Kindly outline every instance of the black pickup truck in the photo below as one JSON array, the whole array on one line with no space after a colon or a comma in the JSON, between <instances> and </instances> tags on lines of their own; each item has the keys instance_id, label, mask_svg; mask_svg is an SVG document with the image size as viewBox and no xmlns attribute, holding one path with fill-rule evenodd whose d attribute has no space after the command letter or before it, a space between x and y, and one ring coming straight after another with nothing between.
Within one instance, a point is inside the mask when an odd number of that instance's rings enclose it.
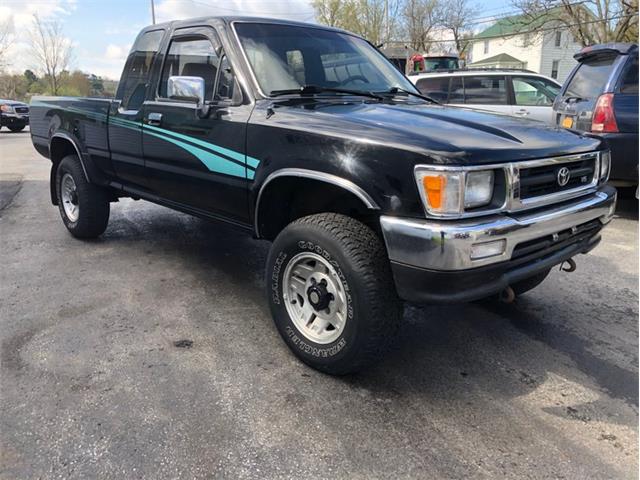
<instances>
[{"instance_id":1,"label":"black pickup truck","mask_svg":"<svg viewBox=\"0 0 640 480\"><path fill-rule=\"evenodd\" d=\"M316 25L256 18L202 18L149 26L140 33L128 57L115 100L37 96L31 102L31 133L34 147L51 161L50 192L68 230L77 238L94 238L106 230L111 204L121 197L142 199L205 218L223 221L273 243L266 267L266 291L277 329L293 352L312 367L335 375L355 371L379 358L397 330L402 317L402 300L421 303L464 302L494 296L509 300L541 283L553 266L568 261L568 271L576 266L571 257L594 249L615 210L616 190L606 184L611 158L604 142L594 137L530 121L440 105L426 97L367 41L350 33Z\"/></svg>"}]
</instances>

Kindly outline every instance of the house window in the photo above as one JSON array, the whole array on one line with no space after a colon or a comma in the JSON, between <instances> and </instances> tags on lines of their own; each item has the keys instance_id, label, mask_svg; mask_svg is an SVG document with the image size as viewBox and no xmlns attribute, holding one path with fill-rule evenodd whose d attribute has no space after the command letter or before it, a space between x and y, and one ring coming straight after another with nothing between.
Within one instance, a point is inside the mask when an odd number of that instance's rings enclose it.
<instances>
[{"instance_id":1,"label":"house window","mask_svg":"<svg viewBox=\"0 0 640 480\"><path fill-rule=\"evenodd\" d=\"M552 78L556 79L558 78L559 60L553 60L552 64L551 75Z\"/></svg>"},{"instance_id":2,"label":"house window","mask_svg":"<svg viewBox=\"0 0 640 480\"><path fill-rule=\"evenodd\" d=\"M562 31L557 31L555 34L555 47L560 47L561 45L562 35Z\"/></svg>"},{"instance_id":3,"label":"house window","mask_svg":"<svg viewBox=\"0 0 640 480\"><path fill-rule=\"evenodd\" d=\"M485 40L484 43L484 54L488 54L489 52L489 40Z\"/></svg>"}]
</instances>

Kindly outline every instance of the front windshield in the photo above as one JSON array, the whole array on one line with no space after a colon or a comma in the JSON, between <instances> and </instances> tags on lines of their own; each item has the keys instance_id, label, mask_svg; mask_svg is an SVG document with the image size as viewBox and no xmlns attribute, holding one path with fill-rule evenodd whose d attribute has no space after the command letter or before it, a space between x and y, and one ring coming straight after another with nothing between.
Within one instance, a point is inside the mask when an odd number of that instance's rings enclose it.
<instances>
[{"instance_id":1,"label":"front windshield","mask_svg":"<svg viewBox=\"0 0 640 480\"><path fill-rule=\"evenodd\" d=\"M385 92L394 87L416 92L412 84L383 56L365 41L355 36L318 28L275 24L245 23L235 23L235 29L257 80L263 92L267 94L281 90L298 89L305 85L312 85L324 88L338 88L370 92Z\"/></svg>"}]
</instances>

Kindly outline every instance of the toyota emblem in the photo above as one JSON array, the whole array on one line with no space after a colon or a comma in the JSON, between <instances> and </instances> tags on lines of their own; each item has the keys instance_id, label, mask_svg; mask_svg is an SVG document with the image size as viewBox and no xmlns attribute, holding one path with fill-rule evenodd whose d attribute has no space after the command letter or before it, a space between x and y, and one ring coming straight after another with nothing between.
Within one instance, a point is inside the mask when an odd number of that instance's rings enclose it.
<instances>
[{"instance_id":1,"label":"toyota emblem","mask_svg":"<svg viewBox=\"0 0 640 480\"><path fill-rule=\"evenodd\" d=\"M562 187L567 185L570 179L571 175L569 168L565 167L563 167L558 170L557 177L557 184Z\"/></svg>"}]
</instances>

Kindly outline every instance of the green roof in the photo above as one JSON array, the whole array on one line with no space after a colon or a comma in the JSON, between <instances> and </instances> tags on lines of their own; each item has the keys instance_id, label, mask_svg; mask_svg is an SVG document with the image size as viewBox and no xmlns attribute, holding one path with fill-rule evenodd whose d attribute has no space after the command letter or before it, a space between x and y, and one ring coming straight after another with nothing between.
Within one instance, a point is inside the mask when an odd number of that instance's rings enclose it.
<instances>
[{"instance_id":1,"label":"green roof","mask_svg":"<svg viewBox=\"0 0 640 480\"><path fill-rule=\"evenodd\" d=\"M470 67L477 66L487 65L494 64L519 64L523 65L525 62L505 53L502 53L495 56L480 60L480 61L469 64Z\"/></svg>"},{"instance_id":2,"label":"green roof","mask_svg":"<svg viewBox=\"0 0 640 480\"><path fill-rule=\"evenodd\" d=\"M500 19L493 25L475 36L477 38L484 38L499 37L511 35L533 30L542 26L548 21L561 12L548 11L547 13L534 18L523 15L512 16Z\"/></svg>"}]
</instances>

